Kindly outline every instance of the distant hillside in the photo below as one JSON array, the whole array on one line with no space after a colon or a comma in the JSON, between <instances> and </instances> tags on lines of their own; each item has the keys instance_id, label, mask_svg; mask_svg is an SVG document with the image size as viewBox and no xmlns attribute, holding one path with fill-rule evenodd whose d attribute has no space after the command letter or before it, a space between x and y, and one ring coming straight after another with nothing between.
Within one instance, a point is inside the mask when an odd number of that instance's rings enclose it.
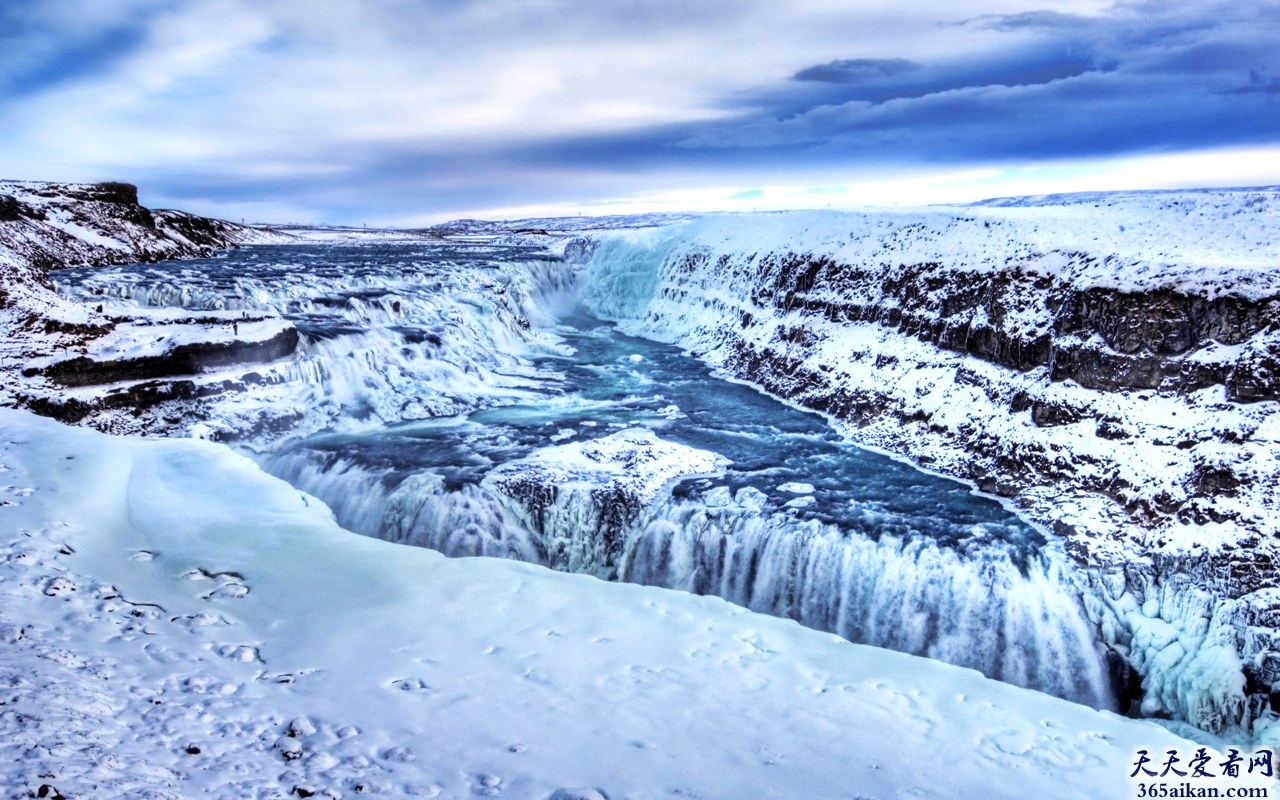
<instances>
[{"instance_id":1,"label":"distant hillside","mask_svg":"<svg viewBox=\"0 0 1280 800\"><path fill-rule=\"evenodd\" d=\"M137 186L125 183L77 184L0 180L0 266L33 271L31 277L61 266L114 264L202 256L242 243L278 238L273 231L202 217L180 211L148 209L139 204Z\"/></svg>"}]
</instances>

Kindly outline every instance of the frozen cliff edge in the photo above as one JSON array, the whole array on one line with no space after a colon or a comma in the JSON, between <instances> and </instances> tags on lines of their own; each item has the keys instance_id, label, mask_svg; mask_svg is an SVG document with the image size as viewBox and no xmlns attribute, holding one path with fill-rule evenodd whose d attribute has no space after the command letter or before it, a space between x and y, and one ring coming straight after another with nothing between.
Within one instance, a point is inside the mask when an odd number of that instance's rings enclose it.
<instances>
[{"instance_id":1,"label":"frozen cliff edge","mask_svg":"<svg viewBox=\"0 0 1280 800\"><path fill-rule=\"evenodd\" d=\"M0 180L0 264L29 266L31 270L44 271L61 266L118 264L212 255L215 251L248 242L278 240L281 235L266 229L202 217L181 211L148 209L140 205L136 185L114 182L85 184Z\"/></svg>"},{"instance_id":2,"label":"frozen cliff edge","mask_svg":"<svg viewBox=\"0 0 1280 800\"><path fill-rule=\"evenodd\" d=\"M600 236L583 294L589 307L634 333L684 346L727 373L796 403L831 414L853 438L1010 498L1029 518L1061 534L1080 571L1086 602L1107 643L1132 670L1131 698L1141 713L1183 720L1209 730L1262 734L1280 706L1280 597L1277 584L1280 453L1280 192L1270 189L1047 198L1018 204L850 214L808 213L716 217L651 234Z\"/></svg>"},{"instance_id":3,"label":"frozen cliff edge","mask_svg":"<svg viewBox=\"0 0 1280 800\"><path fill-rule=\"evenodd\" d=\"M294 326L271 314L119 312L102 305L76 303L57 296L48 277L51 269L72 266L100 266L209 256L244 243L285 241L291 236L268 229L206 218L180 211L148 209L139 204L137 186L114 182L88 184L0 181L0 324L5 336L0 351L0 373L6 376L0 404L22 405L64 421L79 422L94 414L107 414L112 422L98 427L139 431L120 421L162 404L177 407L200 398L244 389L246 381L263 380L247 366L288 356L299 343Z\"/></svg>"}]
</instances>

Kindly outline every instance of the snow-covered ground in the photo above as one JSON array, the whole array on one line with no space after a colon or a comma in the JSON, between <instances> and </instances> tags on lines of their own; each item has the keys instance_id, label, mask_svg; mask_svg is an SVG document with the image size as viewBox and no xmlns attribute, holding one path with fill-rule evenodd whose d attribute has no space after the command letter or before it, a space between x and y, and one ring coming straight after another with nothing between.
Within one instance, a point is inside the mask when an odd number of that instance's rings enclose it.
<instances>
[{"instance_id":1,"label":"snow-covered ground","mask_svg":"<svg viewBox=\"0 0 1280 800\"><path fill-rule=\"evenodd\" d=\"M953 667L857 646L703 597L599 582L490 559L448 559L343 533L321 507L217 444L101 437L7 410L0 413L0 749L0 784L24 796L111 797L344 795L572 797L777 797L1136 796L1134 753L1147 749L1158 772L1172 749L1185 769L1201 745L1230 746L1176 721L1159 728L995 683ZM832 414L851 438L1005 494L1032 519L1064 534L1083 574L1090 614L1143 681L1141 711L1223 730L1234 741L1274 745L1280 674L1280 592L1275 586L1280 451L1271 367L1280 223L1276 190L1026 198L972 207L860 214L795 214L506 226L465 223L437 232L291 231L335 246L392 244L450 236L478 248L526 247L574 261L591 257L585 299L636 334L679 344L735 377ZM133 233L170 225L162 212L121 225L34 198L47 187L0 185L0 308L5 405L31 401L15 375L62 347L102 356L163 358L172 348L125 334L173 321L145 304L201 309L200 330L165 330L186 346L238 341L235 311L255 310L243 338L289 329L271 316L299 299L317 313L336 298L360 331L306 339L298 353L259 371L253 388L236 372L198 375L197 390L224 385L218 405L163 403L149 416L116 415L132 429L224 436L256 426L263 403L284 398L309 426L366 425L455 413L522 394L533 377L522 356L557 344L537 329L538 303L563 295L574 270L532 263L483 281L467 272L389 287L351 274L314 296L305 264L282 295L201 293L154 281L119 299L139 316L56 297L41 283L47 262L146 260L191 252L156 249ZM1226 320L1188 350L1143 339L1177 303L1153 304L1147 319L1089 338L1057 317L1062 297L1191 297ZM1196 387L1091 388L1021 355L1048 343L1133 373L1174 362ZM990 354L954 344L956 325L997 342ZM962 296L977 284L1005 287L996 305ZM1205 778L1196 787L1225 789L1245 784ZM888 277L859 284L858 271ZM57 393L112 392L116 385Z\"/></svg>"},{"instance_id":2,"label":"snow-covered ground","mask_svg":"<svg viewBox=\"0 0 1280 800\"><path fill-rule=\"evenodd\" d=\"M1262 189L1041 198L994 205L845 214L801 213L712 217L675 228L600 236L584 290L587 305L634 334L680 345L732 376L811 408L827 411L851 438L1008 496L1033 520L1064 535L1091 588L1090 610L1113 646L1142 678L1141 711L1264 736L1280 686L1275 564L1280 563L1280 424L1274 334L1280 301L1280 192Z\"/></svg>"},{"instance_id":3,"label":"snow-covered ground","mask_svg":"<svg viewBox=\"0 0 1280 800\"><path fill-rule=\"evenodd\" d=\"M973 672L847 642L710 598L568 575L503 560L454 559L357 536L335 527L326 509L223 446L194 440L143 440L69 428L22 411L3 410L0 417L0 783L15 797L121 798L325 796L575 798L1130 798L1138 750L1149 752L1158 771L1174 750L1184 771L1203 744L1181 739L1153 723L1125 719L982 678ZM1221 777L1225 745L1196 787L1261 786L1261 766L1234 779Z\"/></svg>"}]
</instances>

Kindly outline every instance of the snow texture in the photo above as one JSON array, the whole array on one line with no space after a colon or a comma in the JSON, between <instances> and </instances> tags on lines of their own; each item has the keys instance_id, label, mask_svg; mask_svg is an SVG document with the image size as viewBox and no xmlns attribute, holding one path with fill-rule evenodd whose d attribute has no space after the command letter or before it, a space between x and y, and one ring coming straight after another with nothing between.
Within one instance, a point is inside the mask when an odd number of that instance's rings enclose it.
<instances>
[{"instance_id":1,"label":"snow texture","mask_svg":"<svg viewBox=\"0 0 1280 800\"><path fill-rule=\"evenodd\" d=\"M1190 758L1198 746L1148 722L1125 719L982 678L977 673L847 642L711 598L567 575L503 560L452 559L347 533L332 524L328 510L219 444L112 437L5 409L0 420L0 783L18 797L173 798L196 796L282 798L289 796L715 798L1131 797L1130 774L1138 749Z\"/></svg>"},{"instance_id":2,"label":"snow texture","mask_svg":"<svg viewBox=\"0 0 1280 800\"><path fill-rule=\"evenodd\" d=\"M801 405L826 412L854 440L978 484L984 490L1006 496L1030 518L1063 535L1088 587L1090 609L1115 652L1136 670L1133 698L1143 712L1267 739L1280 682L1280 640L1274 627L1276 564L1280 564L1280 453L1274 330L1280 323L1280 192L1267 189L1073 196L972 207L850 213L790 213L713 217L666 229L599 236L582 295L592 310L619 321L627 332L684 346L722 371Z\"/></svg>"}]
</instances>

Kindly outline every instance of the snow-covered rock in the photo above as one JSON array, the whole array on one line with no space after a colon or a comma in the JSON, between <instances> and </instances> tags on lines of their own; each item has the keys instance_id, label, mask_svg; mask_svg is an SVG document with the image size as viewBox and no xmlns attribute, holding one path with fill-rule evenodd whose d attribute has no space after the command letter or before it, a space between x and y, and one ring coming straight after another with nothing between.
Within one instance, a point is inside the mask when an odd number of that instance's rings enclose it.
<instances>
[{"instance_id":1,"label":"snow-covered rock","mask_svg":"<svg viewBox=\"0 0 1280 800\"><path fill-rule=\"evenodd\" d=\"M137 187L126 183L75 184L0 180L0 263L25 264L38 270L81 264L114 264L208 255L220 249L252 241L276 241L280 238L270 230L196 216L180 211L147 209L139 204Z\"/></svg>"},{"instance_id":2,"label":"snow-covered rock","mask_svg":"<svg viewBox=\"0 0 1280 800\"><path fill-rule=\"evenodd\" d=\"M714 453L662 440L649 428L631 427L600 438L542 448L526 458L510 461L489 472L482 483L515 501L530 528L540 536L546 564L555 568L613 579L617 576L629 532L662 491L678 479L719 473L724 460Z\"/></svg>"},{"instance_id":3,"label":"snow-covered rock","mask_svg":"<svg viewBox=\"0 0 1280 800\"><path fill-rule=\"evenodd\" d=\"M716 217L660 232L599 236L584 292L588 305L631 332L684 346L730 375L833 417L857 441L901 455L1009 498L1032 519L1064 535L1093 597L1091 609L1115 650L1136 669L1134 700L1144 713L1171 716L1211 729L1244 729L1273 718L1280 685L1273 588L1280 577L1280 413L1275 334L1280 324L1280 192L1269 189L1051 198L1020 204L882 212L768 214Z\"/></svg>"},{"instance_id":4,"label":"snow-covered rock","mask_svg":"<svg viewBox=\"0 0 1280 800\"><path fill-rule=\"evenodd\" d=\"M241 243L285 241L290 237L271 230L205 218L178 211L147 209L138 203L137 187L122 183L76 184L0 181L0 330L4 335L0 349L0 404L25 406L67 421L95 420L104 429L161 432L156 418L181 419L201 398L243 390L247 383L264 380L255 367L291 354L299 341L294 326L271 314L177 314L141 310L125 314L98 304L75 303L55 295L48 277L50 269L78 265L96 266L206 256ZM146 411L161 406L166 409L143 420Z\"/></svg>"}]
</instances>

